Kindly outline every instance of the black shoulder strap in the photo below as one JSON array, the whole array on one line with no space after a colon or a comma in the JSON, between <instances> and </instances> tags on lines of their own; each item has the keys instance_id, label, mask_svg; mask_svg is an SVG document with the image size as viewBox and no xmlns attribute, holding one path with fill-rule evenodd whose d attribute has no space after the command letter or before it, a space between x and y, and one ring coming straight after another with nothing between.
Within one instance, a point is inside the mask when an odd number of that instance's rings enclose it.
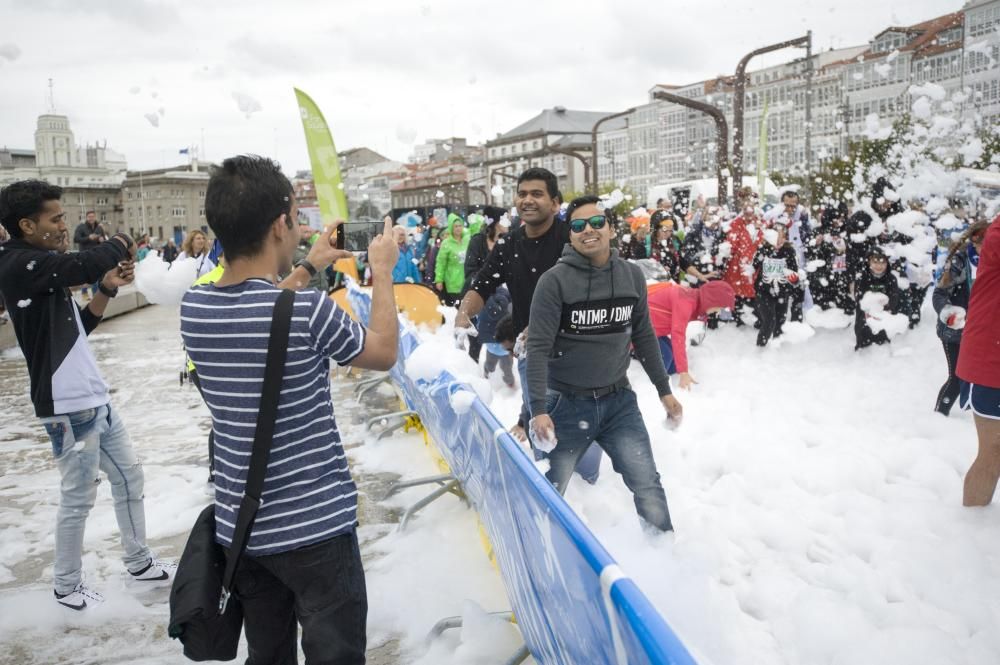
<instances>
[{"instance_id":1,"label":"black shoulder strap","mask_svg":"<svg viewBox=\"0 0 1000 665\"><path fill-rule=\"evenodd\" d=\"M279 295L275 304L271 325L266 365L250 463L243 497L237 517L232 542L223 577L222 593L219 606L219 614L224 613L239 559L245 550L254 520L261 503L261 496L275 424L282 382L295 295L295 290L284 289Z\"/></svg>"}]
</instances>

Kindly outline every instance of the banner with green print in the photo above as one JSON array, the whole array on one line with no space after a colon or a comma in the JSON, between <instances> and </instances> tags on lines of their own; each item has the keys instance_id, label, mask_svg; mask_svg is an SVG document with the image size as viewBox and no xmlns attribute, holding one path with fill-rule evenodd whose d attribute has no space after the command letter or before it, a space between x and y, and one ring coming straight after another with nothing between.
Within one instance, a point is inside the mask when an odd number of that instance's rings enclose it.
<instances>
[{"instance_id":1,"label":"banner with green print","mask_svg":"<svg viewBox=\"0 0 1000 665\"><path fill-rule=\"evenodd\" d=\"M348 220L348 206L342 183L338 155L330 130L319 108L307 94L296 88L294 89L303 125L312 171L315 189L324 224L329 224L336 220Z\"/></svg>"}]
</instances>

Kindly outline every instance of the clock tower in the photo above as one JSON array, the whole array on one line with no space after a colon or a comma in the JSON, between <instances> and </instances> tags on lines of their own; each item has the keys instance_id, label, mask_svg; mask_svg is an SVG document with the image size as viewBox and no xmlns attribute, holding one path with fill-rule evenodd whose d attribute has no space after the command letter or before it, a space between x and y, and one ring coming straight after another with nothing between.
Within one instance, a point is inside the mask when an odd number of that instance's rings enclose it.
<instances>
[{"instance_id":1,"label":"clock tower","mask_svg":"<svg viewBox=\"0 0 1000 665\"><path fill-rule=\"evenodd\" d=\"M72 167L77 166L77 150L74 137L67 116L52 114L46 114L38 117L35 135L36 161L37 167Z\"/></svg>"}]
</instances>

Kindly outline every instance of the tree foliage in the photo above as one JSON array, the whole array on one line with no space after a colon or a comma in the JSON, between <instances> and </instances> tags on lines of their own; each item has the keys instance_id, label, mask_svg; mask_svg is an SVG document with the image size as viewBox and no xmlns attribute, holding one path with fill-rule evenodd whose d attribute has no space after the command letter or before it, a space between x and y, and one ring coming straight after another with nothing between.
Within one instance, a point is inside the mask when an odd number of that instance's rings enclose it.
<instances>
[{"instance_id":1,"label":"tree foliage","mask_svg":"<svg viewBox=\"0 0 1000 665\"><path fill-rule=\"evenodd\" d=\"M625 218L632 210L645 204L640 198L636 196L634 190L628 185L620 186L614 183L603 183L598 188L598 196L611 196L615 190L620 190L623 196L622 201L611 209L617 217ZM579 192L575 191L563 192L563 200L568 203L577 198L590 193L586 191Z\"/></svg>"}]
</instances>

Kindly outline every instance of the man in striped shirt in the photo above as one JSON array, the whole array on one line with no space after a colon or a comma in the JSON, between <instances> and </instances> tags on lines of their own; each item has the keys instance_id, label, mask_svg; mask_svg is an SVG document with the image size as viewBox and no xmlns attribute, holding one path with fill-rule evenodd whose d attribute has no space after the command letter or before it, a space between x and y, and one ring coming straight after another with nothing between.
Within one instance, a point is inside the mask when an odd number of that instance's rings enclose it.
<instances>
[{"instance_id":1,"label":"man in striped shirt","mask_svg":"<svg viewBox=\"0 0 1000 665\"><path fill-rule=\"evenodd\" d=\"M334 415L330 390L330 362L386 371L395 363L398 337L391 273L398 257L388 221L384 233L373 240L368 253L374 276L370 328L359 325L322 293L307 288L296 293L275 429L259 510L234 582L234 594L242 601L250 665L296 662L296 618L303 628L303 648L308 662L364 663L365 653L366 590L356 534L357 491L350 474ZM248 470L261 393L273 307L281 288L307 285L310 274L347 254L331 245L331 228L321 234L308 258L291 268L299 236L295 226L297 212L291 185L275 162L254 155L229 158L213 172L206 192L206 220L226 250L227 268L219 282L190 288L181 305L181 335L198 373L215 432L215 511L218 543L230 547ZM278 275L290 272L288 279L276 285Z\"/></svg>"}]
</instances>

